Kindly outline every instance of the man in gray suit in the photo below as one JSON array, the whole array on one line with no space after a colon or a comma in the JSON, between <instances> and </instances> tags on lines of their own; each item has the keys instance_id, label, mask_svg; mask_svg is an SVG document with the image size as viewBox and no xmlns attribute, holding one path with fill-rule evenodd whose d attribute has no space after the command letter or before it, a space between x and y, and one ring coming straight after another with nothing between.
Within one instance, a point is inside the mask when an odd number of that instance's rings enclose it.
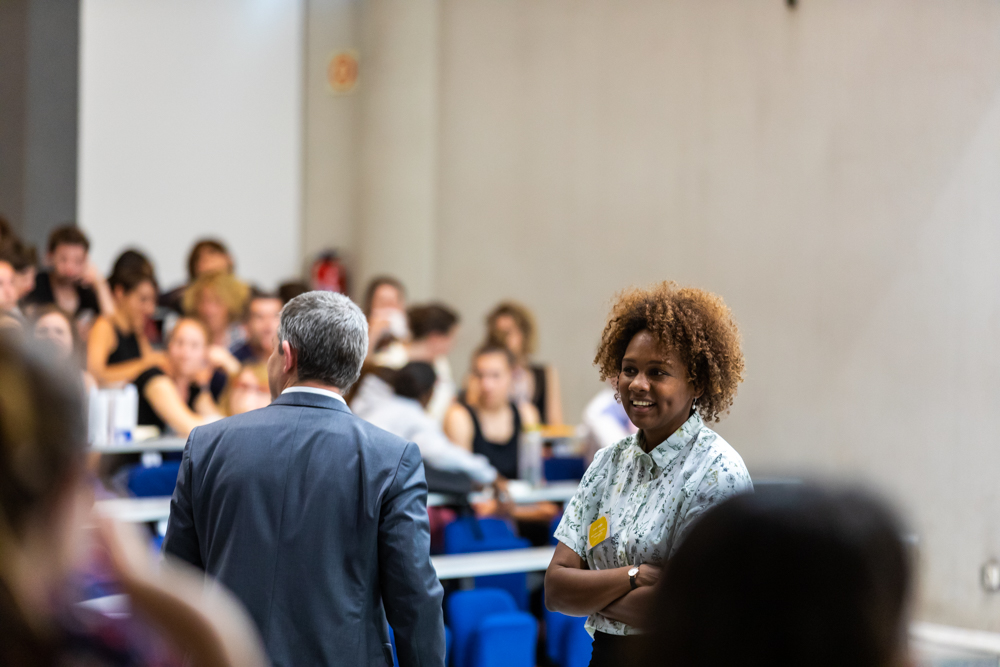
<instances>
[{"instance_id":1,"label":"man in gray suit","mask_svg":"<svg viewBox=\"0 0 1000 667\"><path fill-rule=\"evenodd\" d=\"M259 629L275 666L348 665L392 665L386 621L393 627L400 666L443 666L445 650L441 587L429 558L430 538L426 506L427 490L419 448L353 416L340 394L358 379L368 345L367 323L360 309L345 296L327 292L309 292L290 301L282 311L277 343L267 365L273 402L267 407L195 429L187 440L173 501L163 550L213 575L244 603Z\"/></svg>"}]
</instances>

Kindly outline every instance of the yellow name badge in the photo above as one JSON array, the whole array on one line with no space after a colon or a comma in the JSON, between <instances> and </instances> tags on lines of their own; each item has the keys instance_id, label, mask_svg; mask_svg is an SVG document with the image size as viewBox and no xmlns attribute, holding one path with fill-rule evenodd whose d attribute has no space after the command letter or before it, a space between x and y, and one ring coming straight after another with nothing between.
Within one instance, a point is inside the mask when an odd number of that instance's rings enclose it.
<instances>
[{"instance_id":1,"label":"yellow name badge","mask_svg":"<svg viewBox=\"0 0 1000 667\"><path fill-rule=\"evenodd\" d=\"M589 529L589 545L591 549L606 539L608 532L608 522L606 517L602 515L599 519L592 523Z\"/></svg>"}]
</instances>

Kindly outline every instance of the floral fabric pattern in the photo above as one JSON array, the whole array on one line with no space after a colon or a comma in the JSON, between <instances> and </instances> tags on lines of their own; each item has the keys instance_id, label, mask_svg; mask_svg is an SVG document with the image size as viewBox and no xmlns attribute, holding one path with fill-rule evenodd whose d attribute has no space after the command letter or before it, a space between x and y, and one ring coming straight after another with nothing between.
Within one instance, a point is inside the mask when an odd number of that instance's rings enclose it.
<instances>
[{"instance_id":1,"label":"floral fabric pattern","mask_svg":"<svg viewBox=\"0 0 1000 667\"><path fill-rule=\"evenodd\" d=\"M579 555L591 570L611 569L647 563L661 565L672 555L697 517L728 497L753 490L749 474L739 454L695 413L673 434L648 454L643 451L641 431L597 452L575 495L566 508L554 536ZM592 634L596 631L617 635L637 634L637 629L595 613L588 618L587 629ZM601 541L591 545L591 526L602 517L592 536Z\"/></svg>"}]
</instances>

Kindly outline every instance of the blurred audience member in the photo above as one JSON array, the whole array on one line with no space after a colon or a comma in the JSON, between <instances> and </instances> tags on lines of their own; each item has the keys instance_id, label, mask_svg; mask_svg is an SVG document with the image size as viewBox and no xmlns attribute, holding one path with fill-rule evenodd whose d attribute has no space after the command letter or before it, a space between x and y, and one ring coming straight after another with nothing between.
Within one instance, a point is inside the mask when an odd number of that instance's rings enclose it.
<instances>
[{"instance_id":1,"label":"blurred audience member","mask_svg":"<svg viewBox=\"0 0 1000 667\"><path fill-rule=\"evenodd\" d=\"M665 569L644 625L645 656L634 664L720 667L738 664L750 667L844 667L892 667L908 664L907 636L912 567L900 522L882 502L863 492L792 486L729 499L710 511L694 526Z\"/></svg>"},{"instance_id":2,"label":"blurred audience member","mask_svg":"<svg viewBox=\"0 0 1000 667\"><path fill-rule=\"evenodd\" d=\"M433 303L426 305L414 306L407 310L408 325L412 338L405 342L395 341L373 356L374 363L385 368L400 368L410 361L421 361L433 364L437 379L432 397L427 407L428 413L441 424L448 409L454 401L457 393L448 356L456 338L459 319L457 313L443 304Z\"/></svg>"},{"instance_id":3,"label":"blurred audience member","mask_svg":"<svg viewBox=\"0 0 1000 667\"><path fill-rule=\"evenodd\" d=\"M249 288L230 274L217 272L202 275L191 284L184 293L183 309L186 316L196 318L202 321L208 329L210 336L210 344L228 350L237 348L244 343L245 335L241 322L249 292Z\"/></svg>"},{"instance_id":4,"label":"blurred audience member","mask_svg":"<svg viewBox=\"0 0 1000 667\"><path fill-rule=\"evenodd\" d=\"M247 341L233 350L233 355L241 364L256 363L265 364L272 352L277 335L280 319L280 314L283 304L278 296L253 289L250 293L244 316Z\"/></svg>"},{"instance_id":5,"label":"blurred audience member","mask_svg":"<svg viewBox=\"0 0 1000 667\"><path fill-rule=\"evenodd\" d=\"M15 240L9 244L11 262L15 272L14 281L18 302L22 304L25 298L34 291L36 285L37 265L37 254L34 246L28 245L19 240Z\"/></svg>"},{"instance_id":6,"label":"blurred audience member","mask_svg":"<svg viewBox=\"0 0 1000 667\"><path fill-rule=\"evenodd\" d=\"M512 390L512 399L516 402L530 402L537 409L542 424L563 424L563 419L560 387L556 369L550 365L532 364L531 359L537 344L537 334L534 316L526 307L513 301L506 301L496 306L487 317L488 338L505 345L515 357Z\"/></svg>"},{"instance_id":7,"label":"blurred audience member","mask_svg":"<svg viewBox=\"0 0 1000 667\"><path fill-rule=\"evenodd\" d=\"M155 271L152 263L146 255L137 249L126 249L117 258L112 269L112 275L135 272L145 273L155 277ZM144 332L151 345L158 348L162 345L163 332L162 328L163 324L162 318L149 317L146 321Z\"/></svg>"},{"instance_id":8,"label":"blurred audience member","mask_svg":"<svg viewBox=\"0 0 1000 667\"><path fill-rule=\"evenodd\" d=\"M96 534L89 534L93 496L84 461L86 449L85 413L78 380L56 361L0 335L0 490L0 664L33 667L56 665L106 667L209 665L260 667L267 663L252 623L229 594L170 562L157 568L148 547L130 528L99 518ZM87 567L88 537L95 537L102 563L129 597L135 615L129 618L107 616L75 605L80 571Z\"/></svg>"},{"instance_id":9,"label":"blurred audience member","mask_svg":"<svg viewBox=\"0 0 1000 667\"><path fill-rule=\"evenodd\" d=\"M109 285L101 274L89 260L90 243L85 234L73 225L64 225L53 230L48 241L46 261L49 269L37 273L34 290L23 299L29 315L34 307L54 303L67 312L71 313L80 328L80 337L88 337L90 325L98 314L110 315L114 309L114 301Z\"/></svg>"},{"instance_id":10,"label":"blurred audience member","mask_svg":"<svg viewBox=\"0 0 1000 667\"><path fill-rule=\"evenodd\" d=\"M21 317L20 311L18 307L18 297L16 285L16 274L13 261L6 252L0 252L0 312L17 318Z\"/></svg>"},{"instance_id":11,"label":"blurred audience member","mask_svg":"<svg viewBox=\"0 0 1000 667\"><path fill-rule=\"evenodd\" d=\"M437 421L427 414L426 409L436 386L435 370L430 364L423 362L411 362L392 374L393 394L363 418L373 424L418 446L425 464L440 470L465 473L477 483L483 485L493 483L498 473L484 456L470 452L450 442Z\"/></svg>"},{"instance_id":12,"label":"blurred audience member","mask_svg":"<svg viewBox=\"0 0 1000 667\"><path fill-rule=\"evenodd\" d=\"M221 273L232 274L234 269L234 262L227 248L220 240L212 239L202 239L195 243L188 255L187 267L188 282L160 296L159 304L178 313L184 313L183 302L186 289L199 278L210 273Z\"/></svg>"},{"instance_id":13,"label":"blurred audience member","mask_svg":"<svg viewBox=\"0 0 1000 667\"><path fill-rule=\"evenodd\" d=\"M473 358L472 371L479 389L474 403L456 403L449 409L445 419L444 430L450 440L471 452L485 456L501 475L509 479L518 478L518 444L523 430L538 425L538 413L534 406L527 402L515 403L511 398L512 392L511 388L515 361L511 352L505 347L494 343L485 345L476 352Z\"/></svg>"},{"instance_id":14,"label":"blurred audience member","mask_svg":"<svg viewBox=\"0 0 1000 667\"><path fill-rule=\"evenodd\" d=\"M268 382L266 364L254 364L245 366L234 376L230 380L220 400L220 407L225 415L230 416L245 413L269 405L271 400Z\"/></svg>"},{"instance_id":15,"label":"blurred audience member","mask_svg":"<svg viewBox=\"0 0 1000 667\"><path fill-rule=\"evenodd\" d=\"M284 305L294 298L311 290L309 286L305 283L300 281L289 281L281 284L278 289L278 295Z\"/></svg>"},{"instance_id":16,"label":"blurred audience member","mask_svg":"<svg viewBox=\"0 0 1000 667\"><path fill-rule=\"evenodd\" d=\"M79 339L77 330L70 315L53 303L36 309L33 327L33 334L35 339L49 345L56 353L56 357L75 368L79 368L85 389L89 390L96 386L96 381L83 367L81 356L82 344Z\"/></svg>"},{"instance_id":17,"label":"blurred audience member","mask_svg":"<svg viewBox=\"0 0 1000 667\"><path fill-rule=\"evenodd\" d=\"M138 424L157 426L163 434L168 430L185 438L195 426L218 420L222 417L209 383L198 381L208 377L205 372L209 366L208 353L208 334L203 324L193 318L181 318L174 327L168 340L166 356L162 364L149 368L138 376L135 381L139 396Z\"/></svg>"},{"instance_id":18,"label":"blurred audience member","mask_svg":"<svg viewBox=\"0 0 1000 667\"><path fill-rule=\"evenodd\" d=\"M409 335L406 316L406 294L402 282L391 276L379 276L371 280L365 293L364 312L368 320L369 332L369 353L378 352L394 341L405 341Z\"/></svg>"},{"instance_id":19,"label":"blurred audience member","mask_svg":"<svg viewBox=\"0 0 1000 667\"><path fill-rule=\"evenodd\" d=\"M619 399L617 390L613 387L613 380L608 380L608 386L600 391L585 407L582 420L587 432L586 440L587 444L587 457L590 461L598 450L610 446L635 433L637 429L630 421L626 412Z\"/></svg>"},{"instance_id":20,"label":"blurred audience member","mask_svg":"<svg viewBox=\"0 0 1000 667\"><path fill-rule=\"evenodd\" d=\"M162 362L162 354L154 352L145 333L146 323L156 309L157 284L153 276L143 271L124 271L112 275L109 281L115 304L112 315L101 315L94 324L87 342L87 368L101 386L132 382L143 372Z\"/></svg>"}]
</instances>

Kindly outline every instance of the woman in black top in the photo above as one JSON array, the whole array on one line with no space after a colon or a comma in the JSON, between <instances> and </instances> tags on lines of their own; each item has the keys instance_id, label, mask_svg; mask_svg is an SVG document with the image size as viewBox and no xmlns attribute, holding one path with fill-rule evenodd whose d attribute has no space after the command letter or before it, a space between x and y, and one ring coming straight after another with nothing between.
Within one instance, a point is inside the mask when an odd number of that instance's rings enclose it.
<instances>
[{"instance_id":1,"label":"woman in black top","mask_svg":"<svg viewBox=\"0 0 1000 667\"><path fill-rule=\"evenodd\" d=\"M475 453L484 454L502 478L516 478L518 474L518 444L523 431L538 426L538 412L530 403L512 403L510 397L514 360L509 350L501 345L488 343L477 351L473 359L472 368L477 387L475 398L467 397L468 403L457 403L452 405L445 417L444 430L451 441ZM534 522L546 525L558 512L558 508L550 503L540 503L529 506L517 506L510 509L511 516L521 522ZM503 480L499 480L498 488L503 488Z\"/></svg>"},{"instance_id":2,"label":"woman in black top","mask_svg":"<svg viewBox=\"0 0 1000 667\"><path fill-rule=\"evenodd\" d=\"M195 426L218 420L222 416L216 404L217 395L213 393L209 385L208 336L206 328L199 321L189 318L182 318L177 322L168 340L167 353L163 364L147 369L135 381L139 395L138 424L158 426L162 432L169 430L185 438Z\"/></svg>"},{"instance_id":3,"label":"woman in black top","mask_svg":"<svg viewBox=\"0 0 1000 667\"><path fill-rule=\"evenodd\" d=\"M155 278L148 270L124 269L112 275L109 281L115 304L115 311L110 315L103 315L96 320L89 335L87 346L87 368L101 386L131 382L143 372L161 362L162 354L154 352L144 333L146 324L156 309L157 287Z\"/></svg>"},{"instance_id":4,"label":"woman in black top","mask_svg":"<svg viewBox=\"0 0 1000 667\"><path fill-rule=\"evenodd\" d=\"M515 360L512 374L511 399L516 402L530 402L537 410L540 422L547 425L563 423L561 396L557 372L552 365L532 363L531 358L536 346L536 329L533 316L527 308L515 302L507 301L498 305L487 317L488 339L508 347Z\"/></svg>"}]
</instances>

